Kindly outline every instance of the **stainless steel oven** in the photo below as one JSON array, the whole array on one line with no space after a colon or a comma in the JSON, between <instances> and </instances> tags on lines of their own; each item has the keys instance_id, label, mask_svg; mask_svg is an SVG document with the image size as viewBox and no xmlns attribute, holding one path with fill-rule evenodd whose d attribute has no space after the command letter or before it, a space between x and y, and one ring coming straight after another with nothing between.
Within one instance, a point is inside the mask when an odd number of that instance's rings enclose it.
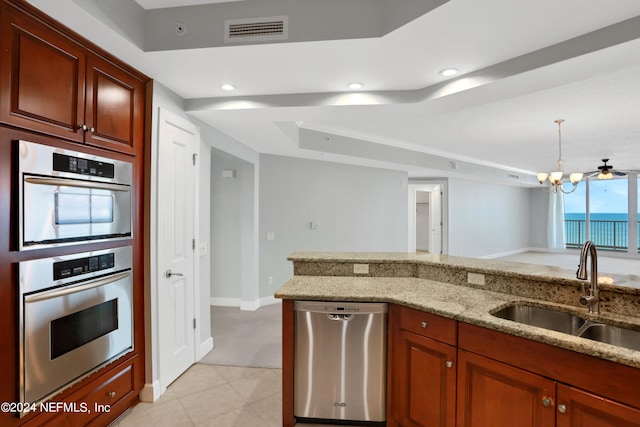
<instances>
[{"instance_id":1,"label":"stainless steel oven","mask_svg":"<svg viewBox=\"0 0 640 427\"><path fill-rule=\"evenodd\" d=\"M132 163L111 159L85 153L57 148L21 140L18 144L19 198L19 249L23 250L77 243L86 241L123 239L132 237L132 198L131 194L132 174Z\"/></svg>"},{"instance_id":2,"label":"stainless steel oven","mask_svg":"<svg viewBox=\"0 0 640 427\"><path fill-rule=\"evenodd\" d=\"M19 262L19 308L20 400L24 403L35 403L43 401L70 385L80 380L110 361L133 350L133 329L132 248L128 246L118 248Z\"/></svg>"}]
</instances>

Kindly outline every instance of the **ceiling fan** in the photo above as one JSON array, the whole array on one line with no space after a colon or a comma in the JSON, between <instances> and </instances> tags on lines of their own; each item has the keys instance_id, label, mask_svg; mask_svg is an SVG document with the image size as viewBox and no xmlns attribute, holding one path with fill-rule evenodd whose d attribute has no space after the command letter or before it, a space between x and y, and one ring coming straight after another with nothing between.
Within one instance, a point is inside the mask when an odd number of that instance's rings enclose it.
<instances>
[{"instance_id":1,"label":"ceiling fan","mask_svg":"<svg viewBox=\"0 0 640 427\"><path fill-rule=\"evenodd\" d=\"M616 176L625 176L629 173L639 173L635 170L624 171L616 170L615 171L613 165L606 164L609 160L607 157L602 159L603 165L597 167L598 170L585 173L585 178L590 178L595 176L599 179L610 179Z\"/></svg>"}]
</instances>

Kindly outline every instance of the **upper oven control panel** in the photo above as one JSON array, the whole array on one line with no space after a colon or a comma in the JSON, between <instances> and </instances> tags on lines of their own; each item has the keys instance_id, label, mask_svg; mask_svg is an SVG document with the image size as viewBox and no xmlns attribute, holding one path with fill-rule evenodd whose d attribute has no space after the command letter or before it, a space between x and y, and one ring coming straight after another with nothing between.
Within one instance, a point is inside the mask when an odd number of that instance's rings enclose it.
<instances>
[{"instance_id":1,"label":"upper oven control panel","mask_svg":"<svg viewBox=\"0 0 640 427\"><path fill-rule=\"evenodd\" d=\"M64 172L84 175L101 177L113 179L115 175L114 176L115 167L114 163L67 155L53 152L53 170L59 172Z\"/></svg>"}]
</instances>

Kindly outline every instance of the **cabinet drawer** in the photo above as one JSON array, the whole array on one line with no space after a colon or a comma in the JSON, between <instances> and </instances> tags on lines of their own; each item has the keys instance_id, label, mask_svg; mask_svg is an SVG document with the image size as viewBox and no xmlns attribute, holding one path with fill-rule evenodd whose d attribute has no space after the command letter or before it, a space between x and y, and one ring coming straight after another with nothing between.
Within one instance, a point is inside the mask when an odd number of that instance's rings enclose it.
<instances>
[{"instance_id":1,"label":"cabinet drawer","mask_svg":"<svg viewBox=\"0 0 640 427\"><path fill-rule=\"evenodd\" d=\"M131 402L134 394L134 364L127 364L95 380L66 397L61 399L54 397L51 401L64 401L68 406L69 410L61 409L57 412L41 413L24 424L25 427L77 427L85 427L91 425L102 426L108 424L122 413Z\"/></svg>"},{"instance_id":2,"label":"cabinet drawer","mask_svg":"<svg viewBox=\"0 0 640 427\"><path fill-rule=\"evenodd\" d=\"M401 307L400 314L400 327L405 330L427 337L452 345L457 345L457 332L456 321L436 315L405 307Z\"/></svg>"},{"instance_id":3,"label":"cabinet drawer","mask_svg":"<svg viewBox=\"0 0 640 427\"><path fill-rule=\"evenodd\" d=\"M134 386L133 365L127 365L110 377L103 380L87 394L75 400L86 403L90 413L82 414L75 414L71 417L67 417L67 425L79 426L98 425L105 425L119 414L123 409L116 406L127 397L130 397L134 390Z\"/></svg>"},{"instance_id":4,"label":"cabinet drawer","mask_svg":"<svg viewBox=\"0 0 640 427\"><path fill-rule=\"evenodd\" d=\"M89 393L83 400L93 409L99 405L103 405L104 408L111 408L124 398L134 391L134 382L132 365L128 365L123 369L110 378L107 379Z\"/></svg>"}]
</instances>

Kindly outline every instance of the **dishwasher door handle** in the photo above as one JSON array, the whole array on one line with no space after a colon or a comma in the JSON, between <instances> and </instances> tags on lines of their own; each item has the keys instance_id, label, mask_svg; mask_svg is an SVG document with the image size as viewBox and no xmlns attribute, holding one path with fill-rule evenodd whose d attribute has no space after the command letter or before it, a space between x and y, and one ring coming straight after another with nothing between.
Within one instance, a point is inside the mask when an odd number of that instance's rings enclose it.
<instances>
[{"instance_id":1,"label":"dishwasher door handle","mask_svg":"<svg viewBox=\"0 0 640 427\"><path fill-rule=\"evenodd\" d=\"M349 321L353 318L353 314L342 314L334 313L330 313L326 315L330 320L339 321Z\"/></svg>"}]
</instances>

